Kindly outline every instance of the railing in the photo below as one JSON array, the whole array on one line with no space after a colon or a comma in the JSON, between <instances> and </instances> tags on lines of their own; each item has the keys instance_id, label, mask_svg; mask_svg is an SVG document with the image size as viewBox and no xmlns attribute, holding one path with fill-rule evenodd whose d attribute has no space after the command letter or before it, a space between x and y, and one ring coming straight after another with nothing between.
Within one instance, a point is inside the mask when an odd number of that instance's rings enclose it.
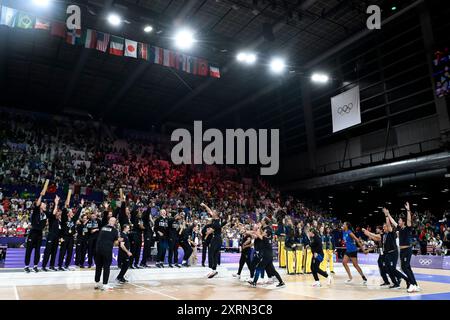
<instances>
[{"instance_id":1,"label":"railing","mask_svg":"<svg viewBox=\"0 0 450 320\"><path fill-rule=\"evenodd\" d=\"M440 138L436 138L412 144L389 148L385 150L353 158L346 159L342 161L337 161L325 164L317 168L317 174L322 174L340 170L351 169L370 165L409 156L418 155L432 151L438 150L444 148L446 141Z\"/></svg>"}]
</instances>

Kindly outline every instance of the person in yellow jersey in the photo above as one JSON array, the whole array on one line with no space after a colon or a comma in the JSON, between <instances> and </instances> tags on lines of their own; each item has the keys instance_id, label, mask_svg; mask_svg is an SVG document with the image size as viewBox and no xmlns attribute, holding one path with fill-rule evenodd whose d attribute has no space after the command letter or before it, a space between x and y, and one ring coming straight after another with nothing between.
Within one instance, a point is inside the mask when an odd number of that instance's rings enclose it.
<instances>
[{"instance_id":1,"label":"person in yellow jersey","mask_svg":"<svg viewBox=\"0 0 450 320\"><path fill-rule=\"evenodd\" d=\"M329 272L334 275L334 266L333 261L335 249L335 242L329 226L325 227L325 228L322 226L321 230L323 246L324 255L324 259L321 264L320 268L325 271L329 268Z\"/></svg>"}]
</instances>

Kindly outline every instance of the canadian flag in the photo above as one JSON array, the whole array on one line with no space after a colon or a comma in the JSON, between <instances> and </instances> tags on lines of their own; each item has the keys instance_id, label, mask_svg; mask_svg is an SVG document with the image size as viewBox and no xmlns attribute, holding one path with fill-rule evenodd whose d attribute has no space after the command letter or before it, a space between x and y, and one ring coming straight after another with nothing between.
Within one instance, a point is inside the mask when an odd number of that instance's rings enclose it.
<instances>
[{"instance_id":1,"label":"canadian flag","mask_svg":"<svg viewBox=\"0 0 450 320\"><path fill-rule=\"evenodd\" d=\"M126 39L125 40L125 53L124 55L128 57L137 58L137 42L132 40Z\"/></svg>"}]
</instances>

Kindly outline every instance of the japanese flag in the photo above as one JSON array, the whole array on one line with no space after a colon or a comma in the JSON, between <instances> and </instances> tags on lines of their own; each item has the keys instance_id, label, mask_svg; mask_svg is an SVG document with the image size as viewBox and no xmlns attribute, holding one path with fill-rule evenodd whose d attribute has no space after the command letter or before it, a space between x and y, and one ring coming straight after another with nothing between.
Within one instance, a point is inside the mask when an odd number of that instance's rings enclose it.
<instances>
[{"instance_id":1,"label":"japanese flag","mask_svg":"<svg viewBox=\"0 0 450 320\"><path fill-rule=\"evenodd\" d=\"M128 57L137 58L137 45L138 45L136 41L131 41L133 40L126 39L125 42L125 53L124 55Z\"/></svg>"}]
</instances>

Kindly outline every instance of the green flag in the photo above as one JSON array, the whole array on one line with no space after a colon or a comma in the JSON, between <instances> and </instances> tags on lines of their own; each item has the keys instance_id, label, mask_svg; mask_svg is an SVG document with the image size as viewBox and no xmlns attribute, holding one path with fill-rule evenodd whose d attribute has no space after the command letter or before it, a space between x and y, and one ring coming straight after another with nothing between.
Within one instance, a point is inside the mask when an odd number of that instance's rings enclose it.
<instances>
[{"instance_id":1,"label":"green flag","mask_svg":"<svg viewBox=\"0 0 450 320\"><path fill-rule=\"evenodd\" d=\"M35 17L27 13L23 12L19 12L15 20L15 27L25 29L29 29L34 28L35 21Z\"/></svg>"}]
</instances>

